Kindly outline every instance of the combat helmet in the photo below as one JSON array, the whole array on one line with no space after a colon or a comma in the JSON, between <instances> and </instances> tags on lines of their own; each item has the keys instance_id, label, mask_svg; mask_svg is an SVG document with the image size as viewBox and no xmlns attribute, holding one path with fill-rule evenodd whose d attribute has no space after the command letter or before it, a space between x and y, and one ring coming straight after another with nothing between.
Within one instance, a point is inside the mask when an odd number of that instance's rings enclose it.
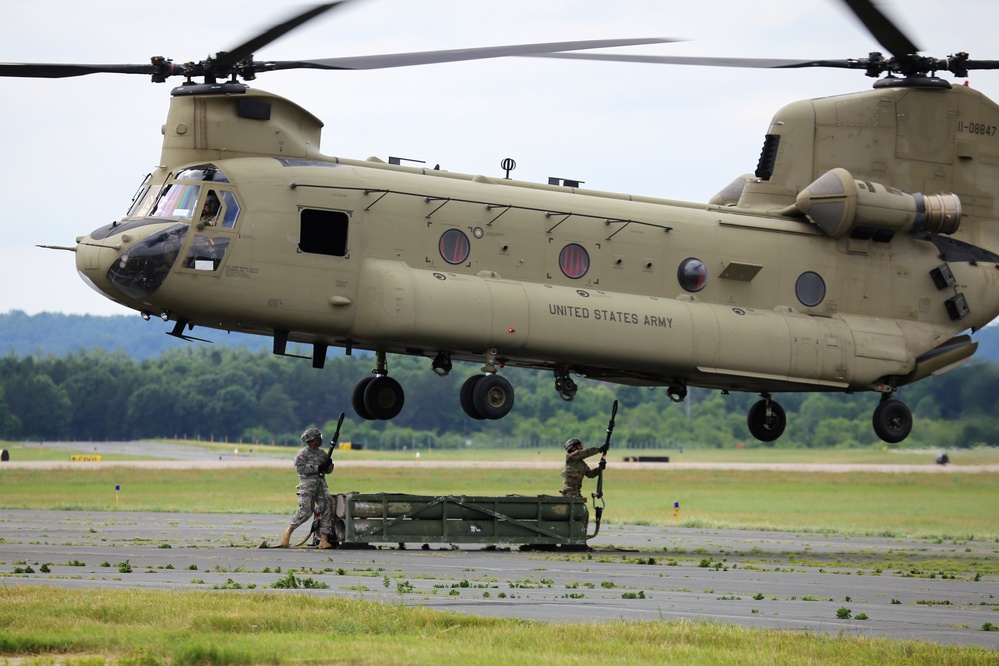
<instances>
[{"instance_id":1,"label":"combat helmet","mask_svg":"<svg viewBox=\"0 0 999 666\"><path fill-rule=\"evenodd\" d=\"M564 447L567 453L571 448L577 445L582 446L582 442L577 438L570 438L565 442Z\"/></svg>"},{"instance_id":2,"label":"combat helmet","mask_svg":"<svg viewBox=\"0 0 999 666\"><path fill-rule=\"evenodd\" d=\"M315 427L311 427L304 431L301 437L302 443L307 443L315 439L322 439L322 434L320 430Z\"/></svg>"}]
</instances>

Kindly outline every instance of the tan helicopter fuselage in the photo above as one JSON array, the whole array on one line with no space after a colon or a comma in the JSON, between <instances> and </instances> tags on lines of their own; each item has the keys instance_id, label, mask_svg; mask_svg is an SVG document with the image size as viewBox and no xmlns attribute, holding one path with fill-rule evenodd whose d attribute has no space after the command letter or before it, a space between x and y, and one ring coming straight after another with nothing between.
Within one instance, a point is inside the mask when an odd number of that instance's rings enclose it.
<instances>
[{"instance_id":1,"label":"tan helicopter fuselage","mask_svg":"<svg viewBox=\"0 0 999 666\"><path fill-rule=\"evenodd\" d=\"M139 311L199 326L269 335L315 346L324 356L327 345L484 362L491 370L504 364L558 370L624 383L755 391L884 390L942 371L969 358L977 346L959 332L981 328L999 314L999 273L990 253L999 251L995 191L999 184L999 109L972 89L883 88L864 93L793 103L775 116L759 172L713 204L695 204L334 157L319 154L320 121L288 100L259 91L174 96L166 125L162 161L148 183L151 205L187 166L212 165L226 180L200 183L196 211L213 190L235 215L228 227L214 222L199 229L194 218L157 217L141 205L103 238L83 237L76 257L82 275L110 298ZM124 265L131 249L177 223L189 226L173 268L149 294L123 294L108 278L109 267ZM949 193L933 218L910 193ZM192 256L197 245L216 247L212 262ZM833 170L833 190L812 184ZM830 202L839 216L831 221L817 211Z\"/></svg>"}]
</instances>

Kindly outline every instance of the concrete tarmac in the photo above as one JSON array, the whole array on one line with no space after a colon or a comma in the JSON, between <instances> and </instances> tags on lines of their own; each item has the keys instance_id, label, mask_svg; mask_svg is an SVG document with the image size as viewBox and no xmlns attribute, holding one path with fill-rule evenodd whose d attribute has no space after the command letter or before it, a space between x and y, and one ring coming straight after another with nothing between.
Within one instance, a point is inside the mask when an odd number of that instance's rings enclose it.
<instances>
[{"instance_id":1,"label":"concrete tarmac","mask_svg":"<svg viewBox=\"0 0 999 666\"><path fill-rule=\"evenodd\" d=\"M399 546L333 550L257 548L264 539L276 544L287 522L287 516L11 510L0 513L0 585L49 585L62 588L133 588L183 590L248 590L290 593L272 586L293 571L296 577L327 585L323 589L295 589L294 594L333 595L474 614L563 622L684 619L769 628L983 646L999 651L999 633L981 628L999 624L999 575L976 575L976 568L987 563L992 571L999 556L999 543L835 536L753 531L604 525L590 552L522 552L515 547ZM308 524L295 532L293 543L305 537Z\"/></svg>"}]
</instances>

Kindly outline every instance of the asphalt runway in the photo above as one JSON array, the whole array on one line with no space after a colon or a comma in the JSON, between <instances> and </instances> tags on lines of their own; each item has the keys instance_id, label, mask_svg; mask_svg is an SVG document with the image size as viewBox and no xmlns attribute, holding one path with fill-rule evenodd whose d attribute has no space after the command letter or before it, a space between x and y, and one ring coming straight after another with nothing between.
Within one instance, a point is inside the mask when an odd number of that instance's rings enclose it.
<instances>
[{"instance_id":1,"label":"asphalt runway","mask_svg":"<svg viewBox=\"0 0 999 666\"><path fill-rule=\"evenodd\" d=\"M982 631L983 624L999 625L999 575L975 577L975 564L999 559L999 543L835 536L773 532L604 525L590 552L525 552L510 548L405 545L328 551L257 548L264 539L275 544L287 523L287 516L16 510L0 512L0 584L88 588L132 588L182 590L247 590L316 595L336 595L465 613L564 622L618 620L664 621L682 618L748 626L982 646L999 650L999 632ZM326 584L326 589L273 589L292 570L297 578ZM954 569L955 576L938 574L941 559ZM306 536L305 525L292 537L295 542Z\"/></svg>"}]
</instances>

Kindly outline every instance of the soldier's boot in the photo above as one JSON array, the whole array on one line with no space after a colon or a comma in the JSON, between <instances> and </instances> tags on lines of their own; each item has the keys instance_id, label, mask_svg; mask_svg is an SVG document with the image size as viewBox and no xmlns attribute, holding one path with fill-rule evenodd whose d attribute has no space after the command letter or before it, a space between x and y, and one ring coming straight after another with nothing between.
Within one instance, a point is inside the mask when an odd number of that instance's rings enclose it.
<instances>
[{"instance_id":1,"label":"soldier's boot","mask_svg":"<svg viewBox=\"0 0 999 666\"><path fill-rule=\"evenodd\" d=\"M321 549L330 549L334 548L335 538L333 538L329 535L322 533L320 542L318 548Z\"/></svg>"},{"instance_id":2,"label":"soldier's boot","mask_svg":"<svg viewBox=\"0 0 999 666\"><path fill-rule=\"evenodd\" d=\"M294 528L289 526L285 531L282 536L281 542L279 547L284 548L290 547L290 541L292 533Z\"/></svg>"}]
</instances>

